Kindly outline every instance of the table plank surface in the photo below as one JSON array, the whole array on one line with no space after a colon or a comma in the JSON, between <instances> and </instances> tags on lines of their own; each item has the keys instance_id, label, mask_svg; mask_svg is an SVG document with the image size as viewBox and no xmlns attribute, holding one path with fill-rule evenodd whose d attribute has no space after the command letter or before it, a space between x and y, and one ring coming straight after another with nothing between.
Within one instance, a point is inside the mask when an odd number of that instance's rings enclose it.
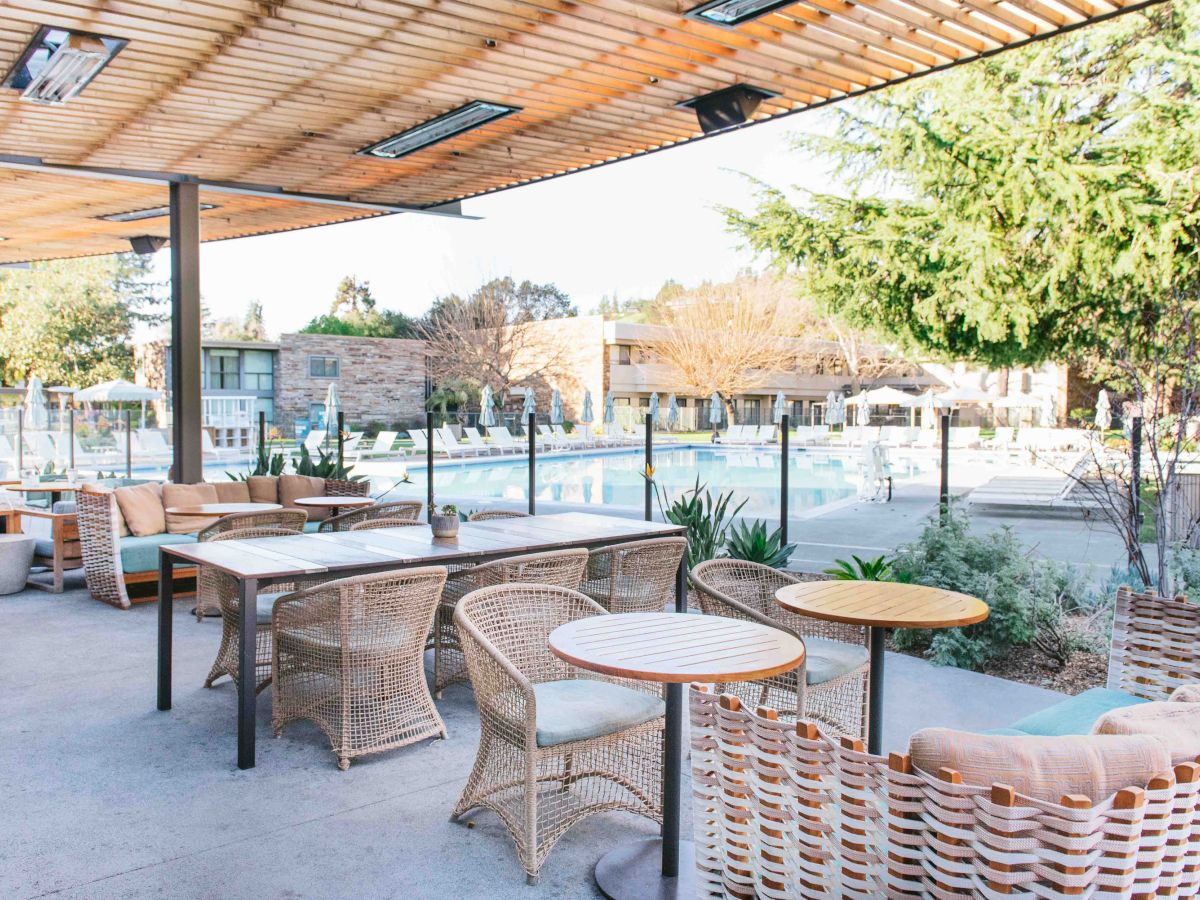
<instances>
[{"instance_id":1,"label":"table plank surface","mask_svg":"<svg viewBox=\"0 0 1200 900\"><path fill-rule=\"evenodd\" d=\"M976 598L953 591L928 586L886 582L833 580L801 583L780 588L776 593L778 603L789 611L823 620L877 627L920 628L944 628L970 625L986 619L989 612L987 605Z\"/></svg>"},{"instance_id":2,"label":"table plank surface","mask_svg":"<svg viewBox=\"0 0 1200 900\"><path fill-rule=\"evenodd\" d=\"M497 528L495 522L463 523L456 538L434 538L428 525L351 532L295 535L164 546L161 552L179 561L209 565L240 578L281 578L290 575L324 573L386 564L389 559L409 564L460 561L503 554L514 555L591 544L683 534L681 526L585 513L568 513L506 520Z\"/></svg>"},{"instance_id":3,"label":"table plank surface","mask_svg":"<svg viewBox=\"0 0 1200 900\"><path fill-rule=\"evenodd\" d=\"M547 638L552 653L579 667L609 675L664 683L738 681L764 678L794 669L805 660L804 643L790 634L768 626L724 617L669 613L636 613L596 616L572 621L556 628Z\"/></svg>"}]
</instances>

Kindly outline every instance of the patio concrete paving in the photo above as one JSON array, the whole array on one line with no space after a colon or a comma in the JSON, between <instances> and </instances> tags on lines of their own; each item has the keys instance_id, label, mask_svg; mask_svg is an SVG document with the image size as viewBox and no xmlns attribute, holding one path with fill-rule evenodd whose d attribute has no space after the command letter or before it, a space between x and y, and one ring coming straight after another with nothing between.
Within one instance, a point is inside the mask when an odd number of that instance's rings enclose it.
<instances>
[{"instance_id":1,"label":"patio concrete paving","mask_svg":"<svg viewBox=\"0 0 1200 900\"><path fill-rule=\"evenodd\" d=\"M0 599L0 681L4 686L0 736L0 897L157 898L572 898L597 896L590 873L597 859L621 840L654 833L649 823L621 813L592 817L567 834L544 865L540 887L526 887L508 835L491 813L476 813L471 829L447 820L473 760L478 731L472 693L456 685L439 704L451 736L368 758L339 773L325 737L308 724L292 725L278 741L270 737L270 691L259 697L258 768L245 772L235 769L234 689L227 681L210 691L200 687L220 637L218 620L195 623L184 600L176 604L175 709L168 714L154 710L156 609L152 603L122 612L97 602L78 589L57 596L31 591ZM1002 724L1058 700L1053 692L897 656L888 657L886 746L901 747L911 730L935 724L978 729Z\"/></svg>"}]
</instances>

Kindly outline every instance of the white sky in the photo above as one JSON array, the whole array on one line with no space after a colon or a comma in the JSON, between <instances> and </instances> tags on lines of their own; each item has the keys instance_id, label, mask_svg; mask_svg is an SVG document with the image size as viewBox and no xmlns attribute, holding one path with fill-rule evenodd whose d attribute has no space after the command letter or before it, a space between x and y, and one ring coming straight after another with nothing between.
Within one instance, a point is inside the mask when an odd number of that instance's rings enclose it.
<instances>
[{"instance_id":1,"label":"white sky","mask_svg":"<svg viewBox=\"0 0 1200 900\"><path fill-rule=\"evenodd\" d=\"M381 307L421 314L436 296L452 292L465 293L492 277L504 276L558 284L585 314L606 294L627 298L652 295L668 277L690 286L705 279L724 280L754 260L726 230L716 205L750 207L753 188L741 172L781 187L829 188L829 176L789 145L789 134L828 127L829 116L818 110L639 158L464 202L464 213L485 217L477 222L416 215L401 215L282 234L203 244L201 255L201 291L213 317L241 316L250 300L262 301L270 335L298 329L314 316L327 312L339 279L349 273L368 280ZM159 252L154 263L160 278L169 278L169 251Z\"/></svg>"}]
</instances>

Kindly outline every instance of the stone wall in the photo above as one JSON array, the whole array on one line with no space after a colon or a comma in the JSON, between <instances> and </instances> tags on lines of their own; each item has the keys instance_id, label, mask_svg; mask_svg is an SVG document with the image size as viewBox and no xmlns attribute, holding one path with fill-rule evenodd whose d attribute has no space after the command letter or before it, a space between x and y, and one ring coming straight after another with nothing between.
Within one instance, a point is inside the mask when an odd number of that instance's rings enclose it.
<instances>
[{"instance_id":1,"label":"stone wall","mask_svg":"<svg viewBox=\"0 0 1200 900\"><path fill-rule=\"evenodd\" d=\"M280 335L275 380L275 425L290 435L296 418L308 418L311 404L323 402L330 383L336 383L342 408L350 425L359 430L372 422L407 425L415 423L423 418L426 378L425 343L417 340L351 337L296 333ZM310 358L314 356L336 357L339 361L338 378L310 376Z\"/></svg>"}]
</instances>

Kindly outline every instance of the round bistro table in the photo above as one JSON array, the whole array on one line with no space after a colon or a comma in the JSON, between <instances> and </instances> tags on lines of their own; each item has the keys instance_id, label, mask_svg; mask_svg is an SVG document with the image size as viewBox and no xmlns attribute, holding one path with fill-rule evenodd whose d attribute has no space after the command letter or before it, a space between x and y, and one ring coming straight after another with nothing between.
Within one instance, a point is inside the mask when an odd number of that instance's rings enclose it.
<instances>
[{"instance_id":1,"label":"round bistro table","mask_svg":"<svg viewBox=\"0 0 1200 900\"><path fill-rule=\"evenodd\" d=\"M830 580L787 585L776 592L777 602L788 611L816 619L868 627L870 658L868 724L868 751L875 755L881 754L883 704L884 648L886 628L936 629L971 625L987 619L990 610L983 601L967 595L935 587L887 582Z\"/></svg>"},{"instance_id":2,"label":"round bistro table","mask_svg":"<svg viewBox=\"0 0 1200 900\"><path fill-rule=\"evenodd\" d=\"M375 501L369 497L335 496L316 496L296 499L294 503L300 507L330 510L331 516L337 516L344 510L351 510L363 508L374 505Z\"/></svg>"},{"instance_id":3,"label":"round bistro table","mask_svg":"<svg viewBox=\"0 0 1200 900\"><path fill-rule=\"evenodd\" d=\"M578 667L608 675L666 684L666 716L664 749L662 838L637 840L611 850L596 864L595 879L602 893L611 900L671 900L695 897L693 842L680 840L680 800L682 759L683 683L745 681L769 677L798 667L806 658L803 643L788 633L760 624L722 617L673 613L630 613L587 617L558 626L548 637L549 649L558 657Z\"/></svg>"},{"instance_id":4,"label":"round bistro table","mask_svg":"<svg viewBox=\"0 0 1200 900\"><path fill-rule=\"evenodd\" d=\"M169 507L164 512L174 515L185 517L200 517L204 518L221 517L236 514L273 511L282 509L281 504L267 503L246 503L233 502L229 503L209 503L193 505Z\"/></svg>"},{"instance_id":5,"label":"round bistro table","mask_svg":"<svg viewBox=\"0 0 1200 900\"><path fill-rule=\"evenodd\" d=\"M53 510L53 505L61 500L63 493L73 493L81 489L81 485L64 481L49 481L31 485L24 485L16 483L7 486L8 491L27 494L46 493L50 494L50 509Z\"/></svg>"}]
</instances>

